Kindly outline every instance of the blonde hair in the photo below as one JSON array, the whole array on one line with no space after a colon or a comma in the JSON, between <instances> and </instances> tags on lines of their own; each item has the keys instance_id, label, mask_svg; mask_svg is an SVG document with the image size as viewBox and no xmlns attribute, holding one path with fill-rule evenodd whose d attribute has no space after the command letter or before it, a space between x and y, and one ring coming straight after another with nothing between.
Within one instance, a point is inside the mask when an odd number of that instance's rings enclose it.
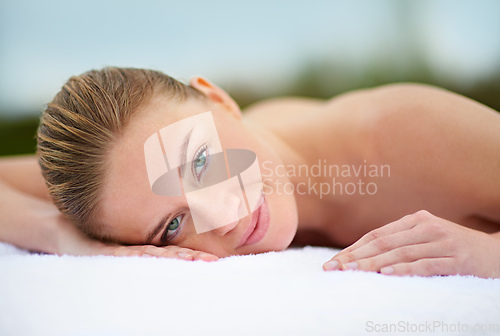
<instances>
[{"instance_id":1,"label":"blonde hair","mask_svg":"<svg viewBox=\"0 0 500 336\"><path fill-rule=\"evenodd\" d=\"M193 87L184 84L158 71L141 69L108 67L101 70L93 70L70 78L61 90L47 106L41 117L37 135L37 150L38 160L52 199L61 212L87 234L98 239L114 240L106 236L96 218L107 162L107 154L113 144L123 133L132 116L156 94L166 95L174 101L181 102L191 97L205 97L202 93Z\"/></svg>"}]
</instances>

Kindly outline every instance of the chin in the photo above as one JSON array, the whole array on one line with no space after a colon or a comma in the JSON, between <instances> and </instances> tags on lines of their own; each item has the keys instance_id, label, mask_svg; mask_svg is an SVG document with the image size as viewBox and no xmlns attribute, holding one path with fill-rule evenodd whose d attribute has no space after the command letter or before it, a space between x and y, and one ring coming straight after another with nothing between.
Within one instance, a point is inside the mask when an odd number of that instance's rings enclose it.
<instances>
[{"instance_id":1,"label":"chin","mask_svg":"<svg viewBox=\"0 0 500 336\"><path fill-rule=\"evenodd\" d=\"M297 209L294 195L271 195L273 194L265 196L269 199L270 219L270 227L267 235L262 242L262 251L259 253L274 251L282 251L288 248L292 242L297 232L298 224L298 218Z\"/></svg>"},{"instance_id":2,"label":"chin","mask_svg":"<svg viewBox=\"0 0 500 336\"><path fill-rule=\"evenodd\" d=\"M296 234L297 230L297 222L291 220L285 224L287 225L282 226L280 230L274 235L272 243L272 251L282 251L288 248L292 242Z\"/></svg>"},{"instance_id":3,"label":"chin","mask_svg":"<svg viewBox=\"0 0 500 336\"><path fill-rule=\"evenodd\" d=\"M266 195L269 208L269 226L266 234L261 241L254 244L242 247L242 249L238 254L243 255L264 253L274 251L282 251L288 248L292 242L296 234L298 226L298 216L295 202L293 197L282 197L282 195Z\"/></svg>"}]
</instances>

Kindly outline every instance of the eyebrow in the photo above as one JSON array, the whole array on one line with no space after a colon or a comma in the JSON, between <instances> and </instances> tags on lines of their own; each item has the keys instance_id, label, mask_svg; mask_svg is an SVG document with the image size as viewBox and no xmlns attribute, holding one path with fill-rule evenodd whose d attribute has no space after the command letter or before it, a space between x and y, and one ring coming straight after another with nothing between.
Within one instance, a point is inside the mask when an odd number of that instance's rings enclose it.
<instances>
[{"instance_id":1,"label":"eyebrow","mask_svg":"<svg viewBox=\"0 0 500 336\"><path fill-rule=\"evenodd\" d=\"M187 150L190 140L193 129L191 129L184 138L180 148L180 154L179 158L180 160L180 165L184 167L187 159ZM149 234L146 240L145 245L150 245L152 241L165 225L169 218L170 218L171 214L169 214L161 218L159 222L155 227ZM179 173L181 178L183 177L183 173L184 169L180 169L179 165Z\"/></svg>"},{"instance_id":2,"label":"eyebrow","mask_svg":"<svg viewBox=\"0 0 500 336\"><path fill-rule=\"evenodd\" d=\"M170 216L170 214L169 214L159 220L159 222L152 231L151 231L146 240L145 245L150 245L152 241L155 237L161 230L168 220Z\"/></svg>"},{"instance_id":3,"label":"eyebrow","mask_svg":"<svg viewBox=\"0 0 500 336\"><path fill-rule=\"evenodd\" d=\"M180 167L184 168L183 169L179 169L180 171L180 175L181 179L183 177L187 159L187 149L189 145L190 140L193 129L191 129L185 136L180 148L180 157L179 155L180 163Z\"/></svg>"}]
</instances>

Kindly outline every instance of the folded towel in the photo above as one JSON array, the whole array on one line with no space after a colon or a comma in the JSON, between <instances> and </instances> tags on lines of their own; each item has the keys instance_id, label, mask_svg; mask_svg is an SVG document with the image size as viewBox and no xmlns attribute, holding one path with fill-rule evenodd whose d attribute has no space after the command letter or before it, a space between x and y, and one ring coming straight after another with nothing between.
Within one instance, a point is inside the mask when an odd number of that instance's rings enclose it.
<instances>
[{"instance_id":1,"label":"folded towel","mask_svg":"<svg viewBox=\"0 0 500 336\"><path fill-rule=\"evenodd\" d=\"M387 331L397 334L424 334L430 332L446 335L500 334L500 279L483 279L472 276L398 277L359 271L342 271L324 272L321 266L339 250L309 246L256 255L227 257L215 262L191 261L157 258L123 257L80 257L31 254L0 242L0 335L251 335L359 335Z\"/></svg>"}]
</instances>

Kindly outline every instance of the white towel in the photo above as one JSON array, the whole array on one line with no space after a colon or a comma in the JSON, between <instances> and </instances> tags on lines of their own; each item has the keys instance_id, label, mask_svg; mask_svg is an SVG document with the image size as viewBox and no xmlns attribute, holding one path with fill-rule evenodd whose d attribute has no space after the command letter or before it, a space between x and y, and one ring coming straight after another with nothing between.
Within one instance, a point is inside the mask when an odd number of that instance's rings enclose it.
<instances>
[{"instance_id":1,"label":"white towel","mask_svg":"<svg viewBox=\"0 0 500 336\"><path fill-rule=\"evenodd\" d=\"M0 335L72 335L337 335L362 335L387 330L392 334L424 334L430 331L442 335L500 335L500 279L483 279L471 276L425 277L397 277L359 271L343 271L323 272L322 265L338 251L330 248L308 247L264 254L224 258L216 262L188 261L172 259L129 257L79 257L30 254L0 242Z\"/></svg>"}]
</instances>

